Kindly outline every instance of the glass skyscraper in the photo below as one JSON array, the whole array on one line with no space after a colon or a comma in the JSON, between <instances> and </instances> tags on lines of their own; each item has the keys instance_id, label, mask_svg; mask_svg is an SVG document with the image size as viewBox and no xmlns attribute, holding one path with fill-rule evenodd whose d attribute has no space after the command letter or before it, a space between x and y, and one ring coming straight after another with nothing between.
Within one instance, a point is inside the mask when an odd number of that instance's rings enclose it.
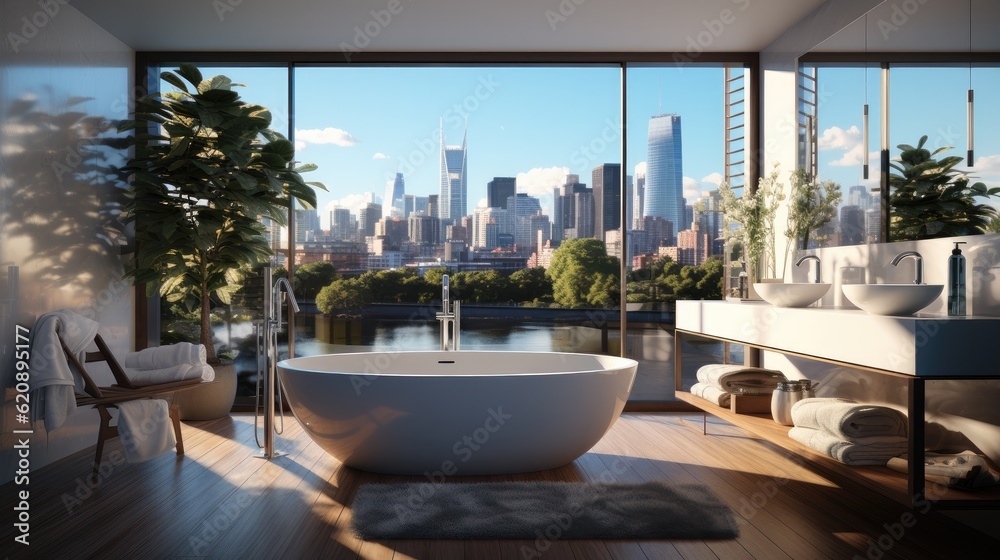
<instances>
[{"instance_id":1,"label":"glass skyscraper","mask_svg":"<svg viewBox=\"0 0 1000 560\"><path fill-rule=\"evenodd\" d=\"M682 231L691 225L685 222L685 207L683 195L681 116L674 114L663 114L651 117L648 129L648 151L644 195L643 215L663 218L672 222L675 232Z\"/></svg>"},{"instance_id":2,"label":"glass skyscraper","mask_svg":"<svg viewBox=\"0 0 1000 560\"><path fill-rule=\"evenodd\" d=\"M396 173L395 179L387 183L386 192L383 208L384 217L389 218L394 217L398 217L402 218L406 217L405 206L405 190L403 173Z\"/></svg>"},{"instance_id":3,"label":"glass skyscraper","mask_svg":"<svg viewBox=\"0 0 1000 560\"><path fill-rule=\"evenodd\" d=\"M446 146L444 139L443 125L441 131L441 153L439 215L441 219L457 220L466 215L467 205L467 153L466 149L467 131L461 146Z\"/></svg>"}]
</instances>

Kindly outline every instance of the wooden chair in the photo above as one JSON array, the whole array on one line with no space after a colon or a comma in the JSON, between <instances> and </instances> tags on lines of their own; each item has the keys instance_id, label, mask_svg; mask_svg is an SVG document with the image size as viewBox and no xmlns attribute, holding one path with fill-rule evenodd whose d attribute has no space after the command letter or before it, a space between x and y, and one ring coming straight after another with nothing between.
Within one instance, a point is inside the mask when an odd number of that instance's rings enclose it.
<instances>
[{"instance_id":1,"label":"wooden chair","mask_svg":"<svg viewBox=\"0 0 1000 560\"><path fill-rule=\"evenodd\" d=\"M84 393L76 392L76 402L78 406L92 406L98 410L101 420L93 471L94 481L99 481L99 468L105 442L119 435L117 426L111 426L112 417L107 409L125 401L152 397L187 389L207 383L200 378L143 386L135 386L129 379L101 336L97 334L94 341L98 350L94 352L87 352L83 363L70 351L64 341L60 338L62 348L70 363L84 381ZM117 383L106 387L98 387L86 370L83 364L102 361L107 363ZM175 434L177 454L181 456L184 452L179 414L176 404L170 405L170 416Z\"/></svg>"}]
</instances>

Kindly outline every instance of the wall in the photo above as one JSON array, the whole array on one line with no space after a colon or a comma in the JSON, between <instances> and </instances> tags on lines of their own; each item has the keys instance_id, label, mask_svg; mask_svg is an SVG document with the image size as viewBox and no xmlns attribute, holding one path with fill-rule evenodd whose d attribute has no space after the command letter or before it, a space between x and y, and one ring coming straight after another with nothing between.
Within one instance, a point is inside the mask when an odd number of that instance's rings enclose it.
<instances>
[{"instance_id":1,"label":"wall","mask_svg":"<svg viewBox=\"0 0 1000 560\"><path fill-rule=\"evenodd\" d=\"M13 429L25 428L16 421L13 407L11 346L14 341L14 323L30 327L40 314L63 307L72 308L102 323L101 333L117 354L132 349L132 292L121 280L123 268L122 250L128 240L118 219L122 191L108 166L121 163L120 152L107 143L115 134L113 121L127 116L133 73L134 52L62 0L44 3L28 0L5 0L0 6L0 26L5 38L0 68L0 262L0 319L2 362L0 380L5 389L0 429L0 483L14 477ZM97 442L97 412L80 408L60 429L48 434L40 424L30 438L30 466L32 470ZM110 371L94 369L98 383L111 383Z\"/></svg>"}]
</instances>

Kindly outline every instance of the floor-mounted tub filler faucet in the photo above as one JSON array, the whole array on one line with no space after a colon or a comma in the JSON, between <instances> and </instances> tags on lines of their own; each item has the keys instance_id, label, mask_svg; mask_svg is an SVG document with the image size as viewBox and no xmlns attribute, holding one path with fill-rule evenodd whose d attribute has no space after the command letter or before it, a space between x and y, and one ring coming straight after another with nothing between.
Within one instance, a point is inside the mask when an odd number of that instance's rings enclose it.
<instances>
[{"instance_id":1,"label":"floor-mounted tub filler faucet","mask_svg":"<svg viewBox=\"0 0 1000 560\"><path fill-rule=\"evenodd\" d=\"M436 314L437 320L441 322L441 351L458 351L460 348L460 321L461 317L459 300L451 301L450 296L450 291L449 276L446 274L442 276L442 311Z\"/></svg>"},{"instance_id":2,"label":"floor-mounted tub filler faucet","mask_svg":"<svg viewBox=\"0 0 1000 560\"><path fill-rule=\"evenodd\" d=\"M913 284L923 284L923 268L921 255L916 251L904 251L893 258L890 263L891 265L895 266L905 258L910 257L914 258L915 267L914 280Z\"/></svg>"},{"instance_id":3,"label":"floor-mounted tub filler faucet","mask_svg":"<svg viewBox=\"0 0 1000 560\"><path fill-rule=\"evenodd\" d=\"M816 273L814 283L822 283L822 278L821 265L820 258L816 255L806 255L796 260L795 266L799 266L804 262L808 260L815 261L816 264L815 269Z\"/></svg>"},{"instance_id":4,"label":"floor-mounted tub filler faucet","mask_svg":"<svg viewBox=\"0 0 1000 560\"><path fill-rule=\"evenodd\" d=\"M278 382L276 365L278 356L277 347L278 334L281 329L282 288L287 295L289 305L294 312L299 312L300 308L294 295L291 284L287 278L281 278L272 283L272 272L270 266L264 266L263 271L263 304L264 316L258 342L259 351L255 414L255 436L258 446L263 450L255 455L260 458L269 459L285 454L274 449L275 435L283 432L283 413L280 430L275 428L275 405L281 403L281 388ZM257 416L263 416L263 444L257 436Z\"/></svg>"}]
</instances>

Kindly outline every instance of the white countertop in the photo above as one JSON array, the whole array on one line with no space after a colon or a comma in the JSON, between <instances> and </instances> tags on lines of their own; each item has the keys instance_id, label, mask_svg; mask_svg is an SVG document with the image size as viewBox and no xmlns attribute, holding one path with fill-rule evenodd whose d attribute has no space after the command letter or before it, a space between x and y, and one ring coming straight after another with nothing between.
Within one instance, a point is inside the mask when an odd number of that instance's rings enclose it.
<instances>
[{"instance_id":1,"label":"white countertop","mask_svg":"<svg viewBox=\"0 0 1000 560\"><path fill-rule=\"evenodd\" d=\"M877 316L855 309L810 307L804 308L779 308L763 302L733 302L717 300L689 300L676 302L676 328L758 346L922 377L993 376L1000 374L1000 317L952 317L934 314L919 314L908 317Z\"/></svg>"}]
</instances>

